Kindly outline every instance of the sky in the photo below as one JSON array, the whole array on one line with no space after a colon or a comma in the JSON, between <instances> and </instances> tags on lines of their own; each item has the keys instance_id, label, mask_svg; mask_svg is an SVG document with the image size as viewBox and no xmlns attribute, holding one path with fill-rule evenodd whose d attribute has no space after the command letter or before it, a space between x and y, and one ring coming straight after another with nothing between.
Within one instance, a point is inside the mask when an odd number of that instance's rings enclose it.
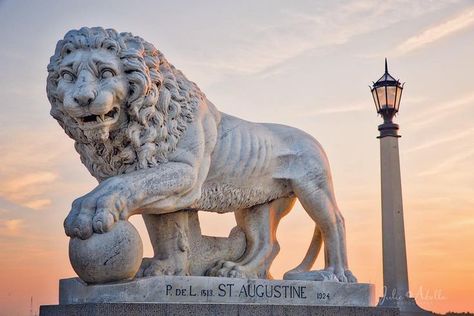
<instances>
[{"instance_id":1,"label":"sky","mask_svg":"<svg viewBox=\"0 0 474 316\"><path fill-rule=\"evenodd\" d=\"M0 315L30 315L31 298L34 313L41 304L58 304L58 279L75 276L68 259L68 239L63 232L62 223L74 199L92 190L97 183L81 163L71 141L51 116L45 90L48 63L57 42L68 30L88 26L101 26L134 33L152 43L191 80L195 82L219 110L252 121L281 123L297 127L313 135L325 148L331 164L338 204L346 219L349 265L360 282L374 283L380 296L383 288L382 268L379 145L377 126L382 120L376 113L368 86L383 74L384 58L388 58L390 74L406 83L399 113L395 120L400 126L400 153L410 290L421 307L438 312L474 310L474 159L474 92L472 75L474 71L474 0L326 1L139 1L3 1L0 5ZM301 261L311 239L313 224L298 203L289 215L282 220L277 235L282 249L270 272L278 278ZM232 215L200 214L202 230L207 235L226 236L235 223ZM145 256L152 256L152 250L141 218L135 217L130 220L140 230L145 246ZM322 260L318 259L314 269L322 268Z\"/></svg>"}]
</instances>

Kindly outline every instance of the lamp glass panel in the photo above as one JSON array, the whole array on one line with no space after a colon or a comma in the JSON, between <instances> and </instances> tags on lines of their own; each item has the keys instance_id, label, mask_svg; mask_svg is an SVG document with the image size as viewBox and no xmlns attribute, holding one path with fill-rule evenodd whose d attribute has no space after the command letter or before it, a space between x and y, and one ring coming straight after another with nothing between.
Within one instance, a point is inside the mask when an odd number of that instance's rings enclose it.
<instances>
[{"instance_id":1,"label":"lamp glass panel","mask_svg":"<svg viewBox=\"0 0 474 316\"><path fill-rule=\"evenodd\" d=\"M395 108L395 101L397 86L387 86L387 107L391 108Z\"/></svg>"},{"instance_id":2,"label":"lamp glass panel","mask_svg":"<svg viewBox=\"0 0 474 316\"><path fill-rule=\"evenodd\" d=\"M378 90L374 89L373 88L372 93L375 104L377 112L379 111L380 107L378 101L377 95L377 91Z\"/></svg>"},{"instance_id":3,"label":"lamp glass panel","mask_svg":"<svg viewBox=\"0 0 474 316\"><path fill-rule=\"evenodd\" d=\"M395 105L396 107L397 112L398 110L400 105L400 101L402 92L402 88L399 86L397 86L397 93L396 98L395 102L396 101Z\"/></svg>"},{"instance_id":4,"label":"lamp glass panel","mask_svg":"<svg viewBox=\"0 0 474 316\"><path fill-rule=\"evenodd\" d=\"M386 99L385 86L381 86L381 87L376 88L378 100L379 100L379 108L381 109L385 108L387 103Z\"/></svg>"}]
</instances>

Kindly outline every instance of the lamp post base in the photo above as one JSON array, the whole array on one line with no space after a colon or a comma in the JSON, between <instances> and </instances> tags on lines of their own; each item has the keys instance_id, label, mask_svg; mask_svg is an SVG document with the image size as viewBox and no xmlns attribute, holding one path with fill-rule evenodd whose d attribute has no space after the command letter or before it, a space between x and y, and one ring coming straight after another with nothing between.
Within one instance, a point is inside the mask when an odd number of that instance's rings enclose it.
<instances>
[{"instance_id":1,"label":"lamp post base","mask_svg":"<svg viewBox=\"0 0 474 316\"><path fill-rule=\"evenodd\" d=\"M433 313L423 309L416 304L415 298L407 297L399 298L395 299L383 297L381 297L376 307L385 307L398 308L400 311L400 316L432 316Z\"/></svg>"}]
</instances>

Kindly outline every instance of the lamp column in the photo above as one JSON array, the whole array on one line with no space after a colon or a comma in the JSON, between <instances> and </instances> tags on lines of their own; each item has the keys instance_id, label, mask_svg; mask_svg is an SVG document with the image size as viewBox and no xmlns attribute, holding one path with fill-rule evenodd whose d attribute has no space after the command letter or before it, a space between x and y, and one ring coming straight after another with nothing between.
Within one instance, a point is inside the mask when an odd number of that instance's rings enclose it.
<instances>
[{"instance_id":1,"label":"lamp column","mask_svg":"<svg viewBox=\"0 0 474 316\"><path fill-rule=\"evenodd\" d=\"M399 126L392 121L393 117L398 113L403 89L403 85L388 73L387 59L385 62L385 72L379 80L373 83L371 90L377 112L384 120L383 124L378 126L380 143L382 219L384 296L380 299L378 306L389 307L396 307L400 309L400 314L404 316L413 315L433 315L417 306L415 299L409 296L409 290L406 249L401 182L398 137Z\"/></svg>"}]
</instances>

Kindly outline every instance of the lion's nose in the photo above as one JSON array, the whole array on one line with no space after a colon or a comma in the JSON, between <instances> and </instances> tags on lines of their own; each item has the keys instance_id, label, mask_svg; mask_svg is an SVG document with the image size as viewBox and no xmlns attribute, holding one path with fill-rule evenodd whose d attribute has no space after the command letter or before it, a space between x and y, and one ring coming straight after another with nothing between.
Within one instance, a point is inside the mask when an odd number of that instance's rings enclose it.
<instances>
[{"instance_id":1,"label":"lion's nose","mask_svg":"<svg viewBox=\"0 0 474 316\"><path fill-rule=\"evenodd\" d=\"M80 106L86 106L90 105L95 98L95 94L93 89L82 88L73 95L74 101L75 102Z\"/></svg>"},{"instance_id":2,"label":"lion's nose","mask_svg":"<svg viewBox=\"0 0 474 316\"><path fill-rule=\"evenodd\" d=\"M78 96L74 97L74 100L78 105L83 106L87 106L91 104L94 99L94 97L92 96Z\"/></svg>"}]
</instances>

